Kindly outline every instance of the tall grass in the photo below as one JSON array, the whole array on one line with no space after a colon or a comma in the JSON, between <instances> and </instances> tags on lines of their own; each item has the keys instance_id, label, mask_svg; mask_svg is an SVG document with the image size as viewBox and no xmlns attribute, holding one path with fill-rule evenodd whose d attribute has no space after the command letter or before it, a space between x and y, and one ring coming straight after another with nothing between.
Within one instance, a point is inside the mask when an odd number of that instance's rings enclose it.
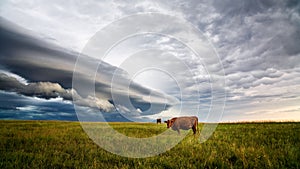
<instances>
[{"instance_id":1,"label":"tall grass","mask_svg":"<svg viewBox=\"0 0 300 169\"><path fill-rule=\"evenodd\" d=\"M267 123L219 124L215 132L209 140L201 144L195 140L191 130L187 137L171 150L157 156L148 158L140 159L128 158L115 155L104 150L93 142L85 133L78 122L33 121L0 121L0 168L108 168L300 168L300 123ZM110 123L115 129L124 134L133 137L149 137L163 132L166 128L165 124L137 123Z\"/></svg>"}]
</instances>

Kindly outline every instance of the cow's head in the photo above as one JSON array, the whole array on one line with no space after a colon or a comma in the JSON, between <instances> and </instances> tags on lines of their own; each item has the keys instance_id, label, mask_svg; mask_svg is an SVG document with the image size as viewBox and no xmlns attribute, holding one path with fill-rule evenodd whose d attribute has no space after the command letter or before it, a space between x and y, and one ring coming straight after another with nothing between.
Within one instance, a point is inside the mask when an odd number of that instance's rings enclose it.
<instances>
[{"instance_id":1,"label":"cow's head","mask_svg":"<svg viewBox=\"0 0 300 169\"><path fill-rule=\"evenodd\" d=\"M167 128L173 127L172 126L176 119L174 117L173 119L165 121L163 122L167 123Z\"/></svg>"}]
</instances>

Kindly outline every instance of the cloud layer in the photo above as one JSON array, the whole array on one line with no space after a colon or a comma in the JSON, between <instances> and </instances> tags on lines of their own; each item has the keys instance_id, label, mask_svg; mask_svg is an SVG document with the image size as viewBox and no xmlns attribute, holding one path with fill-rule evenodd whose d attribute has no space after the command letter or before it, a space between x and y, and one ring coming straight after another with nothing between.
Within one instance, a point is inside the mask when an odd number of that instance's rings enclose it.
<instances>
[{"instance_id":1,"label":"cloud layer","mask_svg":"<svg viewBox=\"0 0 300 169\"><path fill-rule=\"evenodd\" d=\"M223 117L224 121L246 120L291 119L300 120L299 112L300 90L300 47L300 5L298 1L289 0L285 1L265 0L244 1L240 0L228 1L178 1L106 1L98 2L90 0L85 4L79 5L75 2L67 1L63 3L54 1L49 4L43 2L19 1L9 1L1 5L0 15L5 18L29 30L27 30L7 22L2 17L0 36L2 42L0 46L0 68L19 77L1 86L2 90L15 92L29 96L25 91L35 96L49 94L49 98L62 95L66 91L72 91L72 70L78 53L84 46L91 36L106 25L120 18L139 13L148 12L159 12L183 18L190 22L204 34L215 48L223 65L226 77L226 86L227 98L226 107ZM211 95L209 77L199 59L193 59L191 53L182 45L167 37L149 35L127 41L121 44L111 53L110 58L101 63L103 75L97 74L96 87L100 106L104 110L112 106L110 90L111 73L120 70L118 76L120 84L126 81L127 72L111 65L117 66L122 61L122 55L131 54L137 49L144 49L155 48L163 51L159 55L172 54L188 65L194 73L193 78L189 78L183 70L177 77L181 81L185 91L187 103L193 108L200 106L200 112L197 112L204 120L209 110L209 103ZM146 96L151 95L150 87L158 87L174 97L178 98L177 88L172 85L167 90L156 84L151 84L150 80L139 78L139 82L148 88L137 84L133 84L130 92L132 102L137 104L135 112L138 113L140 109L146 109L147 105ZM167 118L174 115L178 110L173 109L165 111L159 115ZM87 69L92 62L99 62L94 58L89 58L83 70ZM53 93L41 90L45 85L57 91ZM165 95L160 93L155 94L157 100L165 100ZM96 99L83 93L77 93L82 98ZM120 96L125 96L122 88L115 92ZM200 98L193 97L198 89L201 94ZM91 79L82 76L83 84ZM36 94L32 94L29 88L36 88ZM215 67L215 72L220 71L221 67ZM126 107L119 106L121 110L126 111ZM176 69L176 64L168 68ZM141 52L135 56L146 55ZM200 82L195 85L192 80ZM158 51L145 52L151 54ZM171 84L172 80L164 83ZM157 107L164 107L165 103ZM29 84L23 84L22 80ZM175 102L171 98L169 102ZM7 80L12 78L6 76ZM16 80L22 83L17 84ZM139 21L141 25L144 21ZM212 62L211 67L215 66Z\"/></svg>"},{"instance_id":2,"label":"cloud layer","mask_svg":"<svg viewBox=\"0 0 300 169\"><path fill-rule=\"evenodd\" d=\"M15 92L27 96L32 96L46 99L57 98L61 98L67 101L73 101L77 105L93 108L97 108L101 111L110 112L115 111L114 104L112 101L111 85L113 77L117 79L116 84L118 90L113 94L119 98L125 97L129 98L133 106L122 110L121 112L133 115L141 114L144 112L138 111L138 108L142 109L143 105L151 104L155 107L154 111L147 113L154 114L166 109L175 103L176 99L163 93L146 88L128 79L127 74L124 70L118 68L110 65L102 61L92 58L88 56L84 56L84 60L80 67L76 66L80 71L79 81L83 87L87 84L95 83L95 98L92 93L86 93L82 88L78 94L78 88L72 88L72 82L73 72L77 57L79 54L40 40L28 34L21 33L23 29L1 18L1 29L0 37L2 42L0 47L1 51L0 59L2 72L7 72L0 74L1 83L0 90L11 92ZM84 74L95 64L102 69L95 72L95 79L88 74ZM153 99L146 99L151 92ZM24 79L26 84L22 83L19 79ZM131 84L129 89L125 84ZM158 101L161 97L164 102Z\"/></svg>"}]
</instances>

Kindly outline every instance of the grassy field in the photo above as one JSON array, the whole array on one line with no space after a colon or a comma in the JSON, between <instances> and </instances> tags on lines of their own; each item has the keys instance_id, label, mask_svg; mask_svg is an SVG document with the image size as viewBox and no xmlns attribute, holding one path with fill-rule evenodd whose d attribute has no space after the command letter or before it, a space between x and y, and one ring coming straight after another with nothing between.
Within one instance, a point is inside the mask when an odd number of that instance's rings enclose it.
<instances>
[{"instance_id":1,"label":"grassy field","mask_svg":"<svg viewBox=\"0 0 300 169\"><path fill-rule=\"evenodd\" d=\"M201 144L195 141L191 131L185 139L169 151L154 157L141 159L121 157L110 153L97 146L85 133L78 122L33 121L0 121L0 168L98 168L102 169L109 168L290 168L300 168L300 123L258 123L226 124L219 124L215 132L209 140ZM149 123L145 124L135 123L112 123L111 125L120 132L130 136L141 137L146 137L163 132L166 128L165 124L158 125Z\"/></svg>"}]
</instances>

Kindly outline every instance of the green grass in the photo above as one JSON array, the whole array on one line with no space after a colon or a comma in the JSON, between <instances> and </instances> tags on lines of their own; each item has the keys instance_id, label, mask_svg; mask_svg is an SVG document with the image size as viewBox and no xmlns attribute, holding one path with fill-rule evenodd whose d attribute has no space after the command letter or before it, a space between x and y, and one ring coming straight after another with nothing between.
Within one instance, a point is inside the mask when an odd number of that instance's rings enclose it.
<instances>
[{"instance_id":1,"label":"green grass","mask_svg":"<svg viewBox=\"0 0 300 169\"><path fill-rule=\"evenodd\" d=\"M0 168L98 168L102 169L109 168L300 168L300 123L253 123L231 124L219 124L215 132L209 140L201 144L196 141L191 130L185 139L169 151L154 157L140 159L123 157L109 153L95 144L85 133L78 122L35 121L0 121ZM144 124L138 123L110 123L114 128L120 132L132 137L149 137L163 132L166 128L165 124L158 125L149 123Z\"/></svg>"}]
</instances>

